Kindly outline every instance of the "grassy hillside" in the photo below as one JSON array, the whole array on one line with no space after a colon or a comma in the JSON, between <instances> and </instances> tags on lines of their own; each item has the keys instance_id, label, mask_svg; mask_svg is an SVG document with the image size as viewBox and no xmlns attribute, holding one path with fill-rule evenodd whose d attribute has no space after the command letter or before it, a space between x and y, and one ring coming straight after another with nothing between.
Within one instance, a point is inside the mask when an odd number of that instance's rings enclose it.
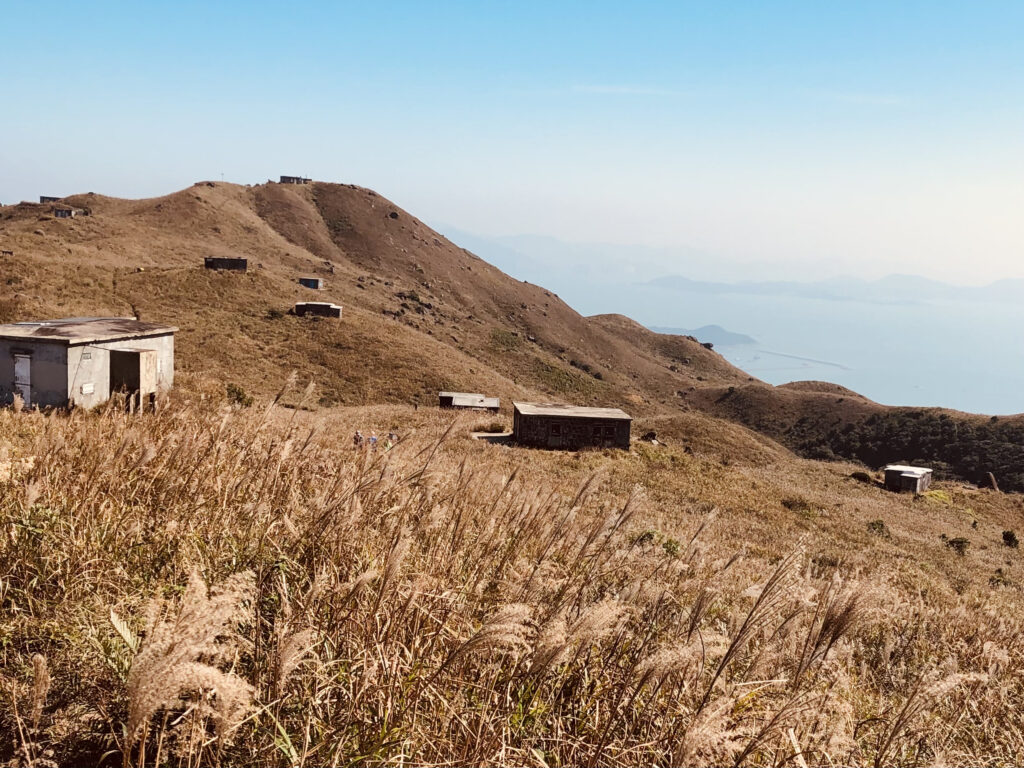
<instances>
[{"instance_id":1,"label":"grassy hillside","mask_svg":"<svg viewBox=\"0 0 1024 768\"><path fill-rule=\"evenodd\" d=\"M71 315L127 314L178 325L178 389L161 412L130 417L117 411L0 414L0 761L9 764L199 765L482 764L562 765L661 764L1011 764L1024 750L1016 719L1024 694L1019 535L1024 535L1024 500L954 480L995 470L1004 489L1020 487L1019 420L882 406L835 385L811 381L775 388L749 377L689 337L653 334L622 315L582 317L547 290L505 276L368 189L333 184L240 186L206 182L162 198L134 201L84 195L71 199L92 215L56 221L46 205L0 207L0 268L0 321ZM634 437L655 430L660 444L635 441L631 451L543 452L474 441L468 433L496 419L429 409L439 389L479 390L503 397L505 425L513 396L623 406L635 416ZM865 462L944 458L935 490L915 498L886 493L862 464L801 459L789 448L817 457L851 456ZM287 315L293 302L314 297L345 305L341 322ZM389 453L354 452L349 441L355 428L402 437ZM207 255L245 256L253 267L246 275L204 271ZM228 383L256 397L251 409L228 405ZM329 287L319 294L297 285L298 275L322 276Z\"/></svg>"},{"instance_id":2,"label":"grassy hillside","mask_svg":"<svg viewBox=\"0 0 1024 768\"><path fill-rule=\"evenodd\" d=\"M849 458L876 467L895 462L933 465L940 476L964 479L975 484L987 484L991 472L1002 490L1024 493L1024 416L986 417L943 409L884 407L837 385L820 382L801 382L774 388L758 383L737 386L705 388L695 393L695 404L705 412L736 421L783 443L805 457L823 459Z\"/></svg>"},{"instance_id":3,"label":"grassy hillside","mask_svg":"<svg viewBox=\"0 0 1024 768\"><path fill-rule=\"evenodd\" d=\"M1016 715L1024 697L1020 554L1002 532L1021 529L1021 499L944 482L923 497L897 496L849 477L855 466L799 460L769 443L736 459L704 451L703 445L635 446L633 451L547 452L490 445L467 437L475 418L401 406L353 407L314 412L276 407L233 410L189 394L154 415L130 417L118 412L43 415L0 411L0 697L0 759L18 764L313 765L423 763L549 765L672 764L1011 764L1024 750ZM390 453L354 452L346 439L356 429L397 430L402 440ZM700 435L706 416L692 424L643 418L639 425Z\"/></svg>"},{"instance_id":4,"label":"grassy hillside","mask_svg":"<svg viewBox=\"0 0 1024 768\"><path fill-rule=\"evenodd\" d=\"M662 409L682 391L702 381L734 381L740 374L714 353L683 337L668 342L635 324L622 327L582 317L544 288L516 281L453 244L371 190L336 184L239 186L206 181L167 197L135 201L80 194L66 201L89 209L92 215L55 220L48 205L24 204L0 208L0 247L16 252L1 263L6 279L0 289L0 321L64 315L130 314L179 325L179 368L216 379L230 379L258 394L269 394L292 369L318 381L325 404L432 402L437 389L483 390L504 397L543 397L627 406L640 411ZM298 299L329 299L346 307L342 323L297 319L284 314ZM250 259L249 274L210 273L202 269L203 256L241 256ZM327 290L319 292L300 287L295 278L307 274L326 278Z\"/></svg>"},{"instance_id":5,"label":"grassy hillside","mask_svg":"<svg viewBox=\"0 0 1024 768\"><path fill-rule=\"evenodd\" d=\"M503 398L545 399L624 407L633 415L673 418L694 411L745 425L809 457L850 457L875 466L889 460L935 462L941 471L977 482L993 472L1004 490L1024 491L1021 417L1001 418L997 426L967 414L887 408L834 385L807 382L775 388L753 379L689 337L656 334L621 316L582 317L546 289L513 279L451 242L370 189L340 184L242 186L204 181L177 193L149 200L120 200L89 193L66 199L92 214L67 220L53 219L52 206L27 203L0 208L0 248L15 255L0 257L0 321L74 315L131 314L180 326L177 368L221 389L229 382L253 394L267 396L293 371L318 385L317 404L324 406L379 403L432 404L439 389L483 391ZM346 313L341 323L286 315L294 301L316 298L343 303ZM253 267L247 275L203 271L203 256L245 256ZM328 290L315 293L296 284L299 274L324 277ZM956 426L957 440L948 441L938 418Z\"/></svg>"}]
</instances>

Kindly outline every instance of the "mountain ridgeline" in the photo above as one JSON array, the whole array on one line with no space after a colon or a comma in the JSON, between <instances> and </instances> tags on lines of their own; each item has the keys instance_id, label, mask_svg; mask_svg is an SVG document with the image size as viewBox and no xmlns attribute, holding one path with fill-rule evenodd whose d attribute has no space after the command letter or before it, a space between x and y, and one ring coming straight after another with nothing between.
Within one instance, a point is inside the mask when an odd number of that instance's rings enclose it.
<instances>
[{"instance_id":1,"label":"mountain ridgeline","mask_svg":"<svg viewBox=\"0 0 1024 768\"><path fill-rule=\"evenodd\" d=\"M1003 490L1024 490L1024 422L1019 416L991 420L952 411L885 407L838 386L812 382L774 387L750 377L686 334L658 334L621 315L581 316L548 289L510 277L438 233L372 190L346 184L254 185L203 182L164 197L129 201L90 193L63 200L90 213L70 219L55 219L52 205L28 203L0 207L0 267L0 322L63 316L130 315L178 326L177 361L183 384L213 394L229 383L257 395L271 395L292 372L315 385L319 406L401 403L434 404L437 390L483 391L509 402L513 397L621 407L664 436L688 443L697 435L730 435L730 444L760 456L767 437L805 456L854 458L873 466L892 460L938 462L941 471L976 482L994 472ZM342 322L291 316L286 310L300 300L327 300L345 306ZM247 274L204 271L206 256L242 256L250 260ZM326 290L313 291L298 284L299 275L324 278Z\"/></svg>"}]
</instances>

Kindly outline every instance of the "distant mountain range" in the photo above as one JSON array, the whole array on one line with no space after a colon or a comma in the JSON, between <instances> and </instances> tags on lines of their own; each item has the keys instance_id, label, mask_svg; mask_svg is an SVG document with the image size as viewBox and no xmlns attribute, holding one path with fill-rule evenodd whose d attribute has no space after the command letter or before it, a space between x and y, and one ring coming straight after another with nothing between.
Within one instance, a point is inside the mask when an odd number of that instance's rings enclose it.
<instances>
[{"instance_id":1,"label":"distant mountain range","mask_svg":"<svg viewBox=\"0 0 1024 768\"><path fill-rule=\"evenodd\" d=\"M650 330L660 333L695 337L702 343L709 342L717 346L735 346L757 344L756 340L748 335L731 332L717 325L708 325L693 330L671 327L650 327Z\"/></svg>"},{"instance_id":2,"label":"distant mountain range","mask_svg":"<svg viewBox=\"0 0 1024 768\"><path fill-rule=\"evenodd\" d=\"M965 301L1011 303L1024 302L1024 279L1001 279L982 286L960 286L917 275L894 274L872 280L848 277L801 281L752 280L733 282L719 282L664 273L667 264L685 265L686 271L697 278L723 273L719 256L693 248L659 248L598 243L573 243L538 235L481 236L444 225L443 230L464 247L478 254L514 277L539 282L560 292L577 293L573 298L579 303L595 291L609 285L634 285L708 295L730 294L793 297L808 299L899 305L946 301ZM733 270L740 274L752 274L753 265L736 263ZM779 266L791 274L795 264Z\"/></svg>"},{"instance_id":3,"label":"distant mountain range","mask_svg":"<svg viewBox=\"0 0 1024 768\"><path fill-rule=\"evenodd\" d=\"M837 278L812 282L770 281L758 282L750 281L730 283L693 280L680 276L671 275L650 280L647 285L671 290L705 294L741 294L771 296L785 296L832 301L852 301L889 304L908 304L941 300L1016 302L1024 301L1024 279L1004 279L982 286L958 286L918 276L893 274L876 280L867 281L855 278Z\"/></svg>"}]
</instances>

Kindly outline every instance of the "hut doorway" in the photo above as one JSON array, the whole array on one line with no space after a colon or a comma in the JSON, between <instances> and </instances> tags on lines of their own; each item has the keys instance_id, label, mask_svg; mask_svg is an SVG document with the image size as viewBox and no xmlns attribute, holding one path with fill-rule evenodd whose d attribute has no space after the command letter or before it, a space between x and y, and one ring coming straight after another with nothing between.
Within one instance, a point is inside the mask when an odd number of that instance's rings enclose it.
<instances>
[{"instance_id":1,"label":"hut doorway","mask_svg":"<svg viewBox=\"0 0 1024 768\"><path fill-rule=\"evenodd\" d=\"M155 397L157 377L157 350L141 349L128 349L126 350L110 350L110 387L112 392L121 392L125 394L127 409L133 411L151 405Z\"/></svg>"},{"instance_id":2,"label":"hut doorway","mask_svg":"<svg viewBox=\"0 0 1024 768\"><path fill-rule=\"evenodd\" d=\"M31 356L26 354L14 354L14 390L21 398L25 407L31 407Z\"/></svg>"}]
</instances>

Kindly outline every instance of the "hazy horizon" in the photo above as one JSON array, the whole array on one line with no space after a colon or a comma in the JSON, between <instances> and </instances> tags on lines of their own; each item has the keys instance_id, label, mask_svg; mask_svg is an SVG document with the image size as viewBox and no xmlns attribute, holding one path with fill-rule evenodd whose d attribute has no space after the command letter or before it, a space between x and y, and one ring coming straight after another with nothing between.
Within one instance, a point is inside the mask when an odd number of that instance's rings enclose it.
<instances>
[{"instance_id":1,"label":"hazy horizon","mask_svg":"<svg viewBox=\"0 0 1024 768\"><path fill-rule=\"evenodd\" d=\"M540 233L510 233L491 235L468 231L450 223L426 222L433 228L461 246L473 252L475 244L482 251L476 254L487 259L487 253L494 254L493 248L506 248L519 257L533 262L538 269L511 275L543 286L546 272L556 267L551 262L531 254L531 245L544 244L540 250L563 249L567 255L575 254L578 261L567 258L556 266L575 270L584 259L596 257L602 269L587 277L609 283L633 276L640 282L675 276L699 280L741 284L748 283L790 282L808 284L831 281L854 280L869 282L904 277L937 282L954 287L976 288L1007 280L1024 280L1024 276L988 276L975 273L973 277L945 279L921 273L886 270L884 265L858 273L811 269L797 262L727 261L714 254L697 252L684 246L657 248L634 243L578 241L566 240ZM621 268L619 272L607 272L609 267ZM621 261L614 262L614 254L620 254ZM657 260L658 253L664 257L661 261Z\"/></svg>"}]
</instances>

